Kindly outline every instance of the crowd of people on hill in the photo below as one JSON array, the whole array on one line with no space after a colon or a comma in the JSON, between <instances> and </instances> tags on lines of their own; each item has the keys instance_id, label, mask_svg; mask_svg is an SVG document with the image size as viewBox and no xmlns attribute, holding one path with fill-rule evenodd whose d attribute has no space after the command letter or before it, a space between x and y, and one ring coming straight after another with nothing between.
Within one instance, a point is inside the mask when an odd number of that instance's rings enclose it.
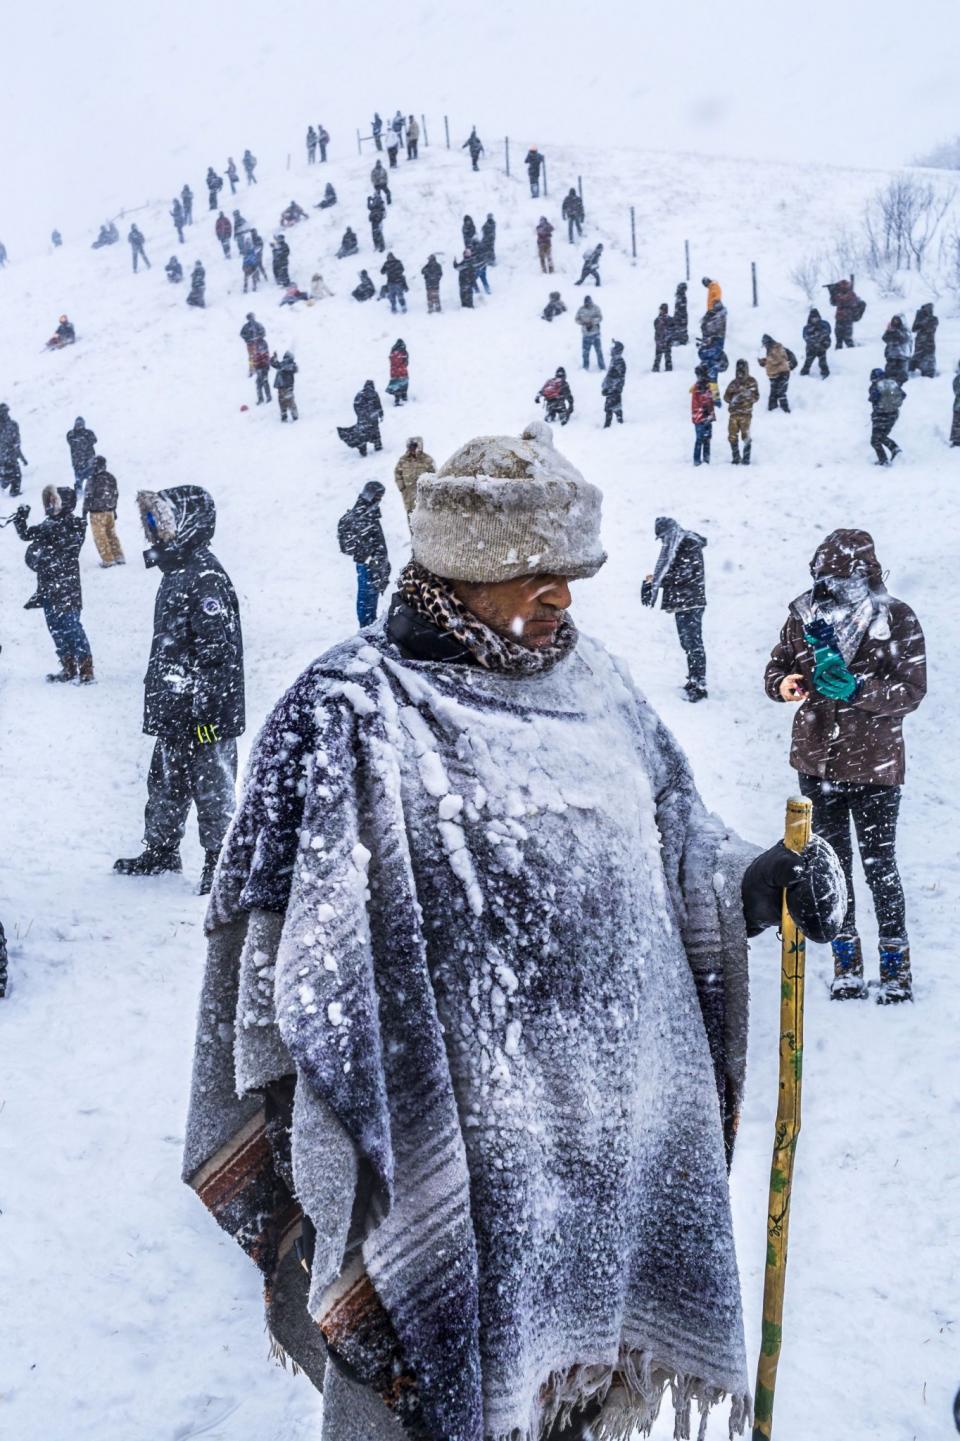
<instances>
[{"instance_id":1,"label":"crowd of people on hill","mask_svg":"<svg viewBox=\"0 0 960 1441\"><path fill-rule=\"evenodd\" d=\"M747 941L789 916L811 941L832 947L832 997L851 1002L869 995L854 889L852 825L877 918L879 1003L912 1001L914 975L895 843L904 774L903 721L926 696L924 632L910 606L890 594L869 532L835 529L819 543L755 689L795 710L791 758L817 834L802 853L747 845L704 808L688 760L621 664L574 626L570 586L602 568L601 493L554 446L551 426L574 418L574 397L563 365L537 391L543 417L516 436L476 435L439 466L413 435L392 472L409 528L411 556L378 623L393 574L381 517L385 484L369 478L337 524L338 547L355 569L358 635L342 640L286 692L258 734L237 816L237 742L246 726L243 632L237 590L212 549L217 507L207 489L187 483L136 493L147 566L159 574L143 699L143 731L151 740L141 852L114 861L119 876L178 874L189 808L197 808L209 944L183 1173L219 1221L261 1265L274 1344L324 1390L324 1433L385 1439L405 1428L426 1435L536 1435L544 1441L647 1430L668 1387L674 1388L677 1436L729 1394L731 1435L747 1424L751 1408L727 1188L743 1088ZM82 414L65 436L74 484L44 486L38 524L23 503L11 515L59 663L50 683L93 684L93 651L83 623L80 557L89 524L103 568L125 564L116 523L119 485ZM707 701L705 536L664 515L653 526L659 553L639 589L641 605L673 615L691 705ZM719 280L706 275L691 397L695 464L710 463L712 423L726 404L732 463L749 465L759 384L742 357L724 390L728 317ZM937 318L930 303L884 331L885 367L872 370L869 396L878 464L900 453L890 436L911 375L935 376ZM407 267L382 236L399 149L416 162L419 127L399 112L387 127L377 114L369 223L391 314L408 311ZM600 372L605 428L624 424L625 344L615 339L604 357L602 310L590 292L575 311L583 372ZM297 360L272 348L253 310L239 330L257 400L295 424ZM800 375L829 379L828 350L849 347L865 306L846 279L829 288L835 324L809 310ZM491 291L498 228L464 214L454 268L463 309ZM239 249L245 291L268 279L257 229L218 208L223 179L210 167L206 185L224 258ZM302 290L284 232L309 218L292 200L271 243L271 272L287 306L332 296L319 271ZM686 282L653 318L653 373L666 374L690 338ZM383 451L384 403L368 378L339 437L362 457ZM788 414L794 351L763 334L768 411ZM0 404L0 485L17 497L26 464L19 425ZM384 359L394 409L410 403L410 350L399 336ZM440 313L443 268L434 251L421 268L428 314ZM543 215L535 228L540 272L554 274L553 224ZM583 238L584 206L572 188L562 206L570 245ZM590 245L576 283L600 288L604 245ZM544 157L534 145L525 157L531 199L546 185ZM188 186L170 211L179 235L194 222ZM307 163L325 162L329 134L309 126ZM141 230L129 228L133 272L150 267ZM187 303L205 307L205 271L196 261ZM558 290L541 313L551 325L568 312ZM365 269L352 297L364 303L379 292ZM475 170L484 149L474 129L466 144ZM537 1351L528 1378L517 1351ZM358 253L350 228L337 254ZM623 1319L644 1316L640 1340ZM0 994L7 962L0 928Z\"/></svg>"}]
</instances>

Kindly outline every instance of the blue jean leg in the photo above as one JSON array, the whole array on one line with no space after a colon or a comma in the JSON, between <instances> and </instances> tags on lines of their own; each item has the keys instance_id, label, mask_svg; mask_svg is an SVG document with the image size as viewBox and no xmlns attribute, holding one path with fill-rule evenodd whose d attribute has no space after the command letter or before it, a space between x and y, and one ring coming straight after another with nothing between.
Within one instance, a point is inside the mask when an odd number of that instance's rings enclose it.
<instances>
[{"instance_id":1,"label":"blue jean leg","mask_svg":"<svg viewBox=\"0 0 960 1441\"><path fill-rule=\"evenodd\" d=\"M357 577L357 599L356 604L358 623L361 628L372 624L376 621L379 595L371 580L367 566L361 563L356 563Z\"/></svg>"}]
</instances>

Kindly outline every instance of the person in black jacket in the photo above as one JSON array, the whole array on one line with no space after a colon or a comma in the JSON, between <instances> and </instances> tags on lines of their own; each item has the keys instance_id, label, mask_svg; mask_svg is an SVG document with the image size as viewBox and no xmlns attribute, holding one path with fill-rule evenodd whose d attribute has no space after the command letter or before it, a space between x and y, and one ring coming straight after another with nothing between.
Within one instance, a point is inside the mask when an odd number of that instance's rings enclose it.
<instances>
[{"instance_id":1,"label":"person in black jacket","mask_svg":"<svg viewBox=\"0 0 960 1441\"><path fill-rule=\"evenodd\" d=\"M622 342L614 340L611 347L611 358L601 388L604 399L605 419L604 428L610 428L615 415L619 424L623 424L622 396L626 375L626 365L624 357L624 347Z\"/></svg>"},{"instance_id":2,"label":"person in black jacket","mask_svg":"<svg viewBox=\"0 0 960 1441\"><path fill-rule=\"evenodd\" d=\"M694 532L685 530L673 518L659 517L655 524L655 534L661 543L661 551L653 574L645 577L641 593L642 604L654 607L659 593L661 597L661 609L674 614L679 640L687 658L688 676L685 686L686 698L692 703L707 699L706 660L702 634L702 620L706 602L703 550L707 543L705 538Z\"/></svg>"},{"instance_id":3,"label":"person in black jacket","mask_svg":"<svg viewBox=\"0 0 960 1441\"><path fill-rule=\"evenodd\" d=\"M342 553L351 557L356 564L357 584L356 610L360 629L372 624L376 621L379 597L386 591L390 576L390 567L380 514L380 503L384 494L384 486L376 481L370 481L364 486L353 507L343 515L338 523L338 541Z\"/></svg>"},{"instance_id":4,"label":"person in black jacket","mask_svg":"<svg viewBox=\"0 0 960 1441\"><path fill-rule=\"evenodd\" d=\"M672 371L672 351L674 323L670 316L667 303L661 303L658 314L653 323L655 342L655 357L652 370L659 373L662 358L665 371Z\"/></svg>"},{"instance_id":5,"label":"person in black jacket","mask_svg":"<svg viewBox=\"0 0 960 1441\"><path fill-rule=\"evenodd\" d=\"M383 233L383 224L385 217L386 209L381 193L377 192L372 196L367 198L368 217L371 229L371 235L374 251L380 253L385 252L385 243Z\"/></svg>"},{"instance_id":6,"label":"person in black jacket","mask_svg":"<svg viewBox=\"0 0 960 1441\"><path fill-rule=\"evenodd\" d=\"M582 238L584 218L584 208L582 200L577 190L572 186L562 204L561 210L562 218L567 221L569 243L574 244L574 232L576 231L577 238Z\"/></svg>"},{"instance_id":7,"label":"person in black jacket","mask_svg":"<svg viewBox=\"0 0 960 1441\"><path fill-rule=\"evenodd\" d=\"M408 288L403 263L389 251L380 272L386 277L386 291L391 307L391 312L396 313L398 308L405 313L406 309L405 293Z\"/></svg>"},{"instance_id":8,"label":"person in black jacket","mask_svg":"<svg viewBox=\"0 0 960 1441\"><path fill-rule=\"evenodd\" d=\"M919 372L922 377L933 379L936 375L936 332L940 322L933 312L933 303L926 303L917 310L912 328L915 338L914 351L909 361L909 373Z\"/></svg>"},{"instance_id":9,"label":"person in black jacket","mask_svg":"<svg viewBox=\"0 0 960 1441\"><path fill-rule=\"evenodd\" d=\"M453 261L454 268L458 273L458 280L460 304L462 308L474 308L474 291L476 280L476 267L471 252L468 248L464 253L462 259Z\"/></svg>"},{"instance_id":10,"label":"person in black jacket","mask_svg":"<svg viewBox=\"0 0 960 1441\"><path fill-rule=\"evenodd\" d=\"M275 282L282 287L290 286L289 262L290 254L289 245L282 234L278 234L271 242L272 258L272 269Z\"/></svg>"},{"instance_id":11,"label":"person in black jacket","mask_svg":"<svg viewBox=\"0 0 960 1441\"><path fill-rule=\"evenodd\" d=\"M428 314L441 311L440 291L439 287L443 272L442 268L435 255L431 253L421 272L425 284Z\"/></svg>"},{"instance_id":12,"label":"person in black jacket","mask_svg":"<svg viewBox=\"0 0 960 1441\"><path fill-rule=\"evenodd\" d=\"M476 172L479 168L478 162L480 154L484 153L484 147L478 135L475 127L473 127L467 141L466 140L460 148L468 148L472 165L472 170Z\"/></svg>"},{"instance_id":13,"label":"person in black jacket","mask_svg":"<svg viewBox=\"0 0 960 1441\"><path fill-rule=\"evenodd\" d=\"M206 177L206 183L208 190L208 195L209 209L212 211L219 209L219 193L223 186L223 178L213 170L212 165L208 170Z\"/></svg>"},{"instance_id":14,"label":"person in black jacket","mask_svg":"<svg viewBox=\"0 0 960 1441\"><path fill-rule=\"evenodd\" d=\"M270 364L277 372L274 383L278 401L281 421L286 422L289 413L293 421L298 420L298 411L294 395L295 377L298 371L294 356L290 351L286 351L280 361L275 354L271 356Z\"/></svg>"},{"instance_id":15,"label":"person in black jacket","mask_svg":"<svg viewBox=\"0 0 960 1441\"><path fill-rule=\"evenodd\" d=\"M183 271L182 264L176 256L172 256L164 268L168 279L172 283L180 283L183 279Z\"/></svg>"},{"instance_id":16,"label":"person in black jacket","mask_svg":"<svg viewBox=\"0 0 960 1441\"><path fill-rule=\"evenodd\" d=\"M0 405L0 488L8 489L11 497L20 495L22 474L20 468L21 464L26 465L27 461L22 452L19 424L11 417L8 404L4 403Z\"/></svg>"},{"instance_id":17,"label":"person in black jacket","mask_svg":"<svg viewBox=\"0 0 960 1441\"><path fill-rule=\"evenodd\" d=\"M107 469L107 463L104 457L96 456L93 473L85 492L82 515L88 519L102 569L125 564L125 557L115 528L118 499L118 487L116 479Z\"/></svg>"},{"instance_id":18,"label":"person in black jacket","mask_svg":"<svg viewBox=\"0 0 960 1441\"><path fill-rule=\"evenodd\" d=\"M191 274L191 288L187 297L187 304L205 309L205 271L202 264L198 259Z\"/></svg>"},{"instance_id":19,"label":"person in black jacket","mask_svg":"<svg viewBox=\"0 0 960 1441\"><path fill-rule=\"evenodd\" d=\"M192 209L194 196L189 184L185 184L181 192L181 201L183 210L184 224L193 224L193 211Z\"/></svg>"},{"instance_id":20,"label":"person in black jacket","mask_svg":"<svg viewBox=\"0 0 960 1441\"><path fill-rule=\"evenodd\" d=\"M672 344L678 346L689 344L687 286L685 282L679 282L676 288L674 310L672 318Z\"/></svg>"},{"instance_id":21,"label":"person in black jacket","mask_svg":"<svg viewBox=\"0 0 960 1441\"><path fill-rule=\"evenodd\" d=\"M352 297L359 302L364 302L374 297L376 289L367 271L363 268L359 273L359 283L351 292Z\"/></svg>"},{"instance_id":22,"label":"person in black jacket","mask_svg":"<svg viewBox=\"0 0 960 1441\"><path fill-rule=\"evenodd\" d=\"M357 421L353 427L337 427L339 436L348 447L357 449L361 456L366 456L368 444L372 444L375 451L382 451L382 445L379 424L383 419L382 403L372 380L367 380L362 389L354 398L353 405Z\"/></svg>"},{"instance_id":23,"label":"person in black jacket","mask_svg":"<svg viewBox=\"0 0 960 1441\"><path fill-rule=\"evenodd\" d=\"M73 427L66 435L75 481L75 487L78 493L82 492L83 486L93 474L96 456L97 436L90 428L86 427L84 417L77 416Z\"/></svg>"},{"instance_id":24,"label":"person in black jacket","mask_svg":"<svg viewBox=\"0 0 960 1441\"><path fill-rule=\"evenodd\" d=\"M37 575L36 593L26 604L25 609L42 608L61 666L60 672L47 675L47 681L93 683L94 677L93 662L89 643L81 621L82 603L79 556L86 534L86 522L75 515L76 493L72 488L47 485L43 492L44 520L37 526L27 526L30 507L23 504L14 514L13 523L18 536L29 544L24 561Z\"/></svg>"},{"instance_id":25,"label":"person in black jacket","mask_svg":"<svg viewBox=\"0 0 960 1441\"><path fill-rule=\"evenodd\" d=\"M556 291L549 292L548 301L541 314L543 319L550 322L558 316L566 312L567 308L561 297L560 293Z\"/></svg>"},{"instance_id":26,"label":"person in black jacket","mask_svg":"<svg viewBox=\"0 0 960 1441\"><path fill-rule=\"evenodd\" d=\"M564 427L574 413L574 398L567 379L565 368L559 366L553 377L548 378L535 397L535 403L539 405L541 398L545 403L545 420L551 423L556 419Z\"/></svg>"},{"instance_id":27,"label":"person in black jacket","mask_svg":"<svg viewBox=\"0 0 960 1441\"><path fill-rule=\"evenodd\" d=\"M154 612L154 634L146 673L143 732L156 738L147 780L144 849L140 857L119 859L113 868L121 874L142 876L181 871L180 847L191 802L196 804L200 842L206 853L199 893L208 893L222 842L234 810L238 738L245 728L243 645L238 602L231 580L209 548L217 518L212 497L201 487L185 485L158 492L140 491L137 500L149 548L143 553L147 567L158 567L162 575Z\"/></svg>"},{"instance_id":28,"label":"person in black jacket","mask_svg":"<svg viewBox=\"0 0 960 1441\"><path fill-rule=\"evenodd\" d=\"M348 226L345 230L340 246L336 254L336 258L345 258L358 254L358 243L356 235L352 228Z\"/></svg>"},{"instance_id":29,"label":"person in black jacket","mask_svg":"<svg viewBox=\"0 0 960 1441\"><path fill-rule=\"evenodd\" d=\"M479 250L484 266L496 267L496 239L497 227L495 219L492 213L488 213L481 228Z\"/></svg>"},{"instance_id":30,"label":"person in black jacket","mask_svg":"<svg viewBox=\"0 0 960 1441\"><path fill-rule=\"evenodd\" d=\"M807 321L802 333L806 348L805 361L799 373L804 376L809 374L814 361L818 361L821 376L825 378L830 374L826 359L826 355L832 340L832 327L829 321L822 317L817 309L813 308L809 312Z\"/></svg>"},{"instance_id":31,"label":"person in black jacket","mask_svg":"<svg viewBox=\"0 0 960 1441\"><path fill-rule=\"evenodd\" d=\"M228 163L226 169L227 178L230 184L231 191L231 195L235 195L238 183L239 176L235 162L232 157L228 157Z\"/></svg>"},{"instance_id":32,"label":"person in black jacket","mask_svg":"<svg viewBox=\"0 0 960 1441\"><path fill-rule=\"evenodd\" d=\"M183 229L186 222L182 203L180 197L174 197L170 214L177 232L179 244L183 244L184 240Z\"/></svg>"},{"instance_id":33,"label":"person in black jacket","mask_svg":"<svg viewBox=\"0 0 960 1441\"><path fill-rule=\"evenodd\" d=\"M540 175L544 162L544 158L536 146L531 146L526 155L524 161L527 170L531 197L538 198L540 191Z\"/></svg>"},{"instance_id":34,"label":"person in black jacket","mask_svg":"<svg viewBox=\"0 0 960 1441\"><path fill-rule=\"evenodd\" d=\"M461 228L464 248L477 248L473 245L477 235L477 229L475 223L470 215L464 215Z\"/></svg>"},{"instance_id":35,"label":"person in black jacket","mask_svg":"<svg viewBox=\"0 0 960 1441\"><path fill-rule=\"evenodd\" d=\"M151 268L150 262L144 250L145 238L137 225L133 222L128 233L128 241L131 247L133 270L136 274L138 267L138 259L143 261L147 269Z\"/></svg>"}]
</instances>

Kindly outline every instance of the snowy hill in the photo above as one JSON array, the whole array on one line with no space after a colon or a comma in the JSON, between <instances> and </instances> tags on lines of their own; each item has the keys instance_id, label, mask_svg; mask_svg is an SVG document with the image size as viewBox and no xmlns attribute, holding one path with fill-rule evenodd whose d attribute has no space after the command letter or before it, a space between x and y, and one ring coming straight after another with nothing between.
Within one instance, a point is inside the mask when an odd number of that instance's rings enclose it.
<instances>
[{"instance_id":1,"label":"snowy hill","mask_svg":"<svg viewBox=\"0 0 960 1441\"><path fill-rule=\"evenodd\" d=\"M243 297L238 262L223 259L197 182L196 223L179 249L163 204L138 214L153 270L132 276L127 243L96 253L76 243L3 272L4 334L0 388L23 432L26 498L38 516L43 484L71 480L64 433L82 413L120 483L119 531L130 564L108 576L88 539L82 558L86 623L100 683L87 691L43 684L54 657L40 615L20 610L31 582L12 528L0 534L1 912L11 943L11 991L0 1007L0 1263L9 1318L0 1370L7 1433L21 1441L183 1441L198 1435L241 1441L305 1441L318 1435L320 1398L267 1361L255 1271L178 1180L205 906L190 890L200 858L191 820L182 877L137 882L112 875L112 859L138 850L150 742L139 730L156 576L141 567L135 491L187 482L207 486L219 506L215 548L239 591L247 650L249 744L268 708L310 659L355 627L352 566L337 550L336 521L368 478L385 482L385 526L395 571L407 557L406 522L390 476L408 435L419 434L438 461L476 432L517 432L536 411L532 397L559 363L569 369L577 412L557 443L605 493L606 569L574 590L576 620L622 656L690 754L706 801L751 840L773 842L795 779L787 764L789 715L762 696L762 667L819 538L839 524L871 530L892 591L914 606L928 634L931 696L907 726L909 762L901 841L913 947L917 1004L890 1010L827 1002L828 955L811 951L804 1130L800 1141L777 1418L777 1440L943 1437L960 1366L957 1344L957 989L950 937L959 880L951 802L957 732L949 705L960 494L960 453L947 448L960 321L945 314L939 331L940 377L911 383L897 434L904 460L880 472L868 444L867 377L893 306L870 290L856 349L831 357L831 380L792 378L793 415L756 413L752 470L730 468L722 416L710 469L690 467L692 346L676 352L674 374L651 375L653 315L682 277L683 239L692 241L691 331L700 315L702 273L720 277L731 314L727 354L755 359L764 330L798 349L807 304L788 277L795 262L856 213L882 174L637 152L550 152L550 199L531 201L525 183L433 145L416 166L400 163L385 234L410 276L409 315L349 299L360 264L374 270L364 206L371 156L270 175L236 200L266 238L292 196L309 208L331 178L341 203L291 232L292 274L305 288L318 268L336 293L332 301L280 311L274 284ZM778 946L771 937L753 946L753 1017L747 1101L731 1180L751 1358L758 1344L767 1183L776 1089ZM656 558L653 519L664 513L707 535L709 703L690 709L681 700L682 661L669 617L639 609L639 583ZM580 253L560 230L559 198L582 174L590 240L604 238L604 343L623 340L628 364L624 427L603 433L598 374L582 374L573 312ZM362 460L336 439L364 379L386 383L388 349L400 334L411 351L411 406L386 412L384 454ZM266 325L271 347L297 354L299 424L280 426L275 406L255 408L239 329L250 307ZM458 310L452 264L465 211L480 224L489 209L498 217L498 264L474 314ZM206 264L208 309L192 310L161 268L171 253ZM432 250L444 262L443 315L427 317L418 270ZM556 277L539 275L532 228L542 212L555 221ZM62 310L77 324L77 347L51 355L41 349ZM549 289L559 288L572 312L549 326L538 318ZM332 259L346 222L361 236L357 262ZM869 965L876 933L862 881L858 894ZM628 204L637 205L638 261L629 258ZM761 305L750 308L750 261L759 265ZM919 281L898 309L931 298Z\"/></svg>"}]
</instances>

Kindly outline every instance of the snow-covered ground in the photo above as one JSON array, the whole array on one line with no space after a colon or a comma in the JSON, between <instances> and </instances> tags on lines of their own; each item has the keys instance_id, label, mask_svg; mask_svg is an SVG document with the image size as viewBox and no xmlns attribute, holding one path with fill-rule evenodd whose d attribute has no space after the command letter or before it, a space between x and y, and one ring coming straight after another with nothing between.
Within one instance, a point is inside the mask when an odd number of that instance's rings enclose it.
<instances>
[{"instance_id":1,"label":"snow-covered ground","mask_svg":"<svg viewBox=\"0 0 960 1441\"><path fill-rule=\"evenodd\" d=\"M907 726L909 761L901 843L914 955L916 1005L890 1010L827 1001L828 954L811 950L804 1129L799 1148L777 1418L778 1441L944 1438L959 1368L957 995L950 925L957 908L958 866L952 808L957 731L950 702L960 490L960 453L947 447L960 321L944 313L940 329L941 377L911 382L897 435L905 456L892 470L875 470L868 442L867 376L892 307L871 292L856 349L831 358L831 380L792 378L793 415L756 413L753 469L730 468L722 417L710 469L690 466L692 347L678 351L673 375L650 375L653 315L682 277L683 239L692 244L691 331L700 315L702 273L719 276L731 311L727 354L755 359L764 330L798 350L807 303L788 280L791 267L855 214L882 174L635 152L551 152L549 201L531 201L525 183L434 146L397 173L385 233L412 280L408 316L350 300L359 264L331 258L347 220L361 235L359 265L372 262L363 203L372 156L270 175L236 199L266 237L291 196L310 206L331 178L342 203L291 232L294 276L305 286L319 267L337 294L316 307L278 310L275 286L244 298L237 263L222 259L197 181L196 223L180 249L162 205L137 215L154 269L133 277L126 243L95 253L78 243L0 273L3 316L0 391L23 429L26 498L38 517L42 485L71 480L64 432L84 414L120 484L119 531L131 564L106 574L89 539L82 555L85 613L99 684L85 690L43 684L54 657L40 614L20 610L32 587L13 528L0 533L0 856L0 910L11 944L11 990L0 1008L0 1292L5 1300L0 1373L4 1434L25 1441L305 1440L319 1436L320 1400L307 1383L269 1365L255 1270L178 1180L202 944L203 903L190 890L201 860L191 820L183 877L134 882L111 873L113 858L138 851L150 741L139 732L156 575L142 568L134 492L190 481L210 488L220 512L215 549L238 586L247 648L249 743L272 702L310 659L354 627L352 565L338 552L335 521L370 477L386 483L385 526L396 570L407 555L406 524L390 473L408 435L419 434L438 461L475 432L517 432L536 412L532 397L558 363L571 373L577 414L557 443L604 491L608 567L574 589L576 620L619 652L690 752L706 800L750 839L773 842L795 781L787 762L790 711L763 698L762 667L819 538L839 524L870 528L893 590L914 605L928 634L931 696ZM772 937L755 944L750 1075L732 1186L751 1357L758 1344L768 1169L776 1091L778 946ZM657 556L652 523L664 513L707 535L709 703L691 709L681 701L682 661L670 617L640 610L639 583ZM598 374L582 374L574 311L580 247L569 248L559 222L559 198L583 175L590 239L604 238L604 340L626 343L625 426L604 434ZM363 380L387 381L387 351L400 334L411 350L411 406L386 412L384 454L362 460L335 437ZM275 406L256 408L238 330L252 305L275 348L297 354L299 424L280 427ZM490 209L500 225L492 297L460 313L451 265L465 211L479 223ZM161 269L171 252L206 263L208 309L192 311ZM431 250L444 261L443 315L427 317L418 271ZM556 278L538 274L532 227L542 212L555 221ZM63 310L76 322L79 343L59 355L41 350ZM550 326L538 318L550 287L560 289L572 312ZM871 967L876 933L861 882L862 926ZM638 262L631 264L626 205L637 204ZM760 269L761 306L750 308L750 260Z\"/></svg>"}]
</instances>

